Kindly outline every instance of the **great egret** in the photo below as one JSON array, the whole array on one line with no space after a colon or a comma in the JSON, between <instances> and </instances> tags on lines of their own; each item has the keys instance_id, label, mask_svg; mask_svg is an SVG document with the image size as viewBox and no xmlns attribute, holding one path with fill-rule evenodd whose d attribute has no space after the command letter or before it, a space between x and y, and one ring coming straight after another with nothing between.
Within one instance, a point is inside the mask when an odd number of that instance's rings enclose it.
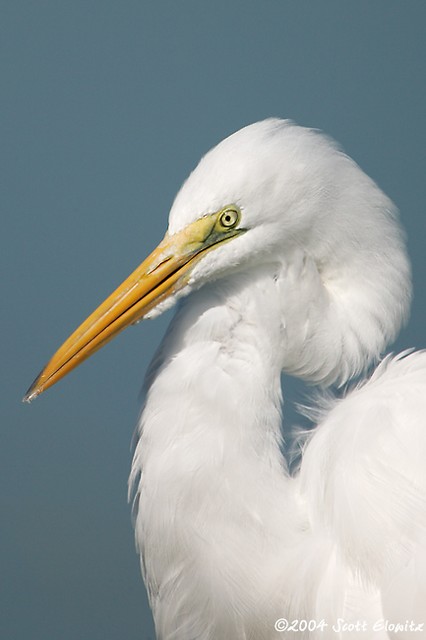
<instances>
[{"instance_id":1,"label":"great egret","mask_svg":"<svg viewBox=\"0 0 426 640\"><path fill-rule=\"evenodd\" d=\"M407 317L410 298L410 271L395 207L376 185L332 141L316 131L274 118L248 126L227 138L205 156L178 193L170 213L168 233L158 247L124 283L65 342L30 388L25 400L33 399L130 323L157 314L184 297L146 377L147 396L140 423L130 479L135 492L135 534L159 640L269 640L279 638L382 638L426 638L426 353L420 352L384 358L371 377L341 400L324 400L316 410L319 425L305 442L300 471L292 477L286 468L281 439L281 370L320 385L343 384L378 360Z\"/></svg>"}]
</instances>

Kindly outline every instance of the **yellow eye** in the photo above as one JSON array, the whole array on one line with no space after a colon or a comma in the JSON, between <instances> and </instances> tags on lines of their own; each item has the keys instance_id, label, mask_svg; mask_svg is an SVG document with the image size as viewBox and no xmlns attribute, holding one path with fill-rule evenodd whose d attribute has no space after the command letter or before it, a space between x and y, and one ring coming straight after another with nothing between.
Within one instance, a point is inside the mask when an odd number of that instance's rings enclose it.
<instances>
[{"instance_id":1,"label":"yellow eye","mask_svg":"<svg viewBox=\"0 0 426 640\"><path fill-rule=\"evenodd\" d=\"M219 221L222 226L229 229L235 226L239 222L240 218L240 211L235 208L226 208L220 216Z\"/></svg>"}]
</instances>

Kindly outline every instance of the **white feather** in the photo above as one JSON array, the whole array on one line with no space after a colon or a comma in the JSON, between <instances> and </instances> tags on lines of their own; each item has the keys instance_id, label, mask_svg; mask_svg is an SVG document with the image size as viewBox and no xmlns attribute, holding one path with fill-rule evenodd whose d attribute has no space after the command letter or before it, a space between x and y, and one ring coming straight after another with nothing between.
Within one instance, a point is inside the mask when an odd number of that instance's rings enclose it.
<instances>
[{"instance_id":1,"label":"white feather","mask_svg":"<svg viewBox=\"0 0 426 640\"><path fill-rule=\"evenodd\" d=\"M174 233L197 218L232 203L240 205L245 234L210 252L195 266L176 315L147 376L147 394L129 483L135 486L135 533L159 640L271 640L278 637L319 638L359 638L359 632L339 629L339 619L350 625L365 620L369 630L365 637L378 640L392 637L386 628L372 629L379 620L426 623L425 565L426 561L426 354L416 353L383 361L368 382L332 404L306 445L299 474L290 477L281 450L281 370L318 384L344 383L378 359L407 316L410 294L410 271L394 206L370 179L329 140L317 132L278 120L269 120L238 131L208 153L183 186L171 210L169 232ZM326 621L327 629L280 633L273 628L278 618ZM412 636L425 639L426 631Z\"/></svg>"}]
</instances>

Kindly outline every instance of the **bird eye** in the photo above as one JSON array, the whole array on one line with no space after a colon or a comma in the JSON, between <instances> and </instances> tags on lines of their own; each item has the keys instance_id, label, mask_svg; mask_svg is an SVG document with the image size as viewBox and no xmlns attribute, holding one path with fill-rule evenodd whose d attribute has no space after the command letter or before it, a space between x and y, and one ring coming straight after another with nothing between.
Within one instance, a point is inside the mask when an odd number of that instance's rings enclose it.
<instances>
[{"instance_id":1,"label":"bird eye","mask_svg":"<svg viewBox=\"0 0 426 640\"><path fill-rule=\"evenodd\" d=\"M233 208L226 208L220 216L219 221L222 226L226 228L231 228L235 226L239 222L240 218L240 213L237 209Z\"/></svg>"}]
</instances>

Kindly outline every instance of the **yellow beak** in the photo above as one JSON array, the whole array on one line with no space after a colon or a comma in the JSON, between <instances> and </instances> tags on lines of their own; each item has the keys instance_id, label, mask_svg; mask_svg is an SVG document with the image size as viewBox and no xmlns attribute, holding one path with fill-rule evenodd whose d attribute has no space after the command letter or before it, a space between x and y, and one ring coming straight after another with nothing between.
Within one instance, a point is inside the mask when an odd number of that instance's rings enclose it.
<instances>
[{"instance_id":1,"label":"yellow beak","mask_svg":"<svg viewBox=\"0 0 426 640\"><path fill-rule=\"evenodd\" d=\"M29 402L55 383L110 340L125 327L141 319L160 302L181 289L187 284L192 268L205 253L226 241L245 231L235 227L239 219L239 213L232 208L233 224L229 226L229 209L225 209L213 214L205 216L190 224L181 231L171 236L167 234L158 246L126 280L93 312L63 344L54 355L30 387L23 400Z\"/></svg>"}]
</instances>

